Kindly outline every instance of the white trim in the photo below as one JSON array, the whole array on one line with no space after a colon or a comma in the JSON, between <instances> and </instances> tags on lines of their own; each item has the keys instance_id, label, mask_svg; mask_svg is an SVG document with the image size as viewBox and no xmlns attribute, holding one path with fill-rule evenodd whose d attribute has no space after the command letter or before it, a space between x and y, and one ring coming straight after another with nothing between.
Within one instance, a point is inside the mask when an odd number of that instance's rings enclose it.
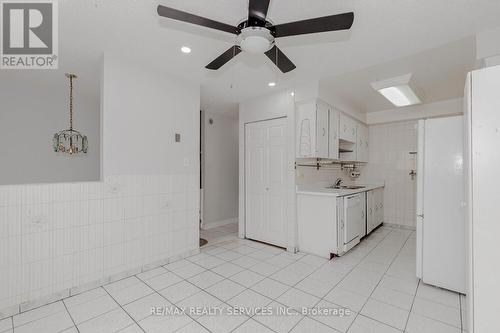
<instances>
[{"instance_id":1,"label":"white trim","mask_svg":"<svg viewBox=\"0 0 500 333\"><path fill-rule=\"evenodd\" d=\"M366 115L367 124L370 125L392 123L411 120L417 120L431 118L454 116L463 114L463 98L456 98L447 100L396 108L381 111L369 112Z\"/></svg>"},{"instance_id":2,"label":"white trim","mask_svg":"<svg viewBox=\"0 0 500 333\"><path fill-rule=\"evenodd\" d=\"M231 218L229 219L212 222L204 222L202 228L203 230L207 230L222 226L228 225L231 224L237 224L238 222L238 217L234 217L236 218Z\"/></svg>"},{"instance_id":3,"label":"white trim","mask_svg":"<svg viewBox=\"0 0 500 333\"><path fill-rule=\"evenodd\" d=\"M401 224L389 223L383 222L383 225L389 227L396 229L408 230L415 231L416 231L416 228L412 226L400 225Z\"/></svg>"}]
</instances>

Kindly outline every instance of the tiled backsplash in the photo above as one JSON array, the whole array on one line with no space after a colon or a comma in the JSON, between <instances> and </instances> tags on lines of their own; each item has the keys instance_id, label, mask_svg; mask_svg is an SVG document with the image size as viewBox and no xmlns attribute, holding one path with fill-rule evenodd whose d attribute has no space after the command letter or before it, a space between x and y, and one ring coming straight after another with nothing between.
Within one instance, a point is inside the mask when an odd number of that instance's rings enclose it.
<instances>
[{"instance_id":1,"label":"tiled backsplash","mask_svg":"<svg viewBox=\"0 0 500 333\"><path fill-rule=\"evenodd\" d=\"M315 183L324 182L328 182L333 185L337 178L342 178L345 183L350 183L355 182L350 179L348 172L341 170L341 165L330 165L332 166L322 167L318 170L318 169L314 167L310 167L298 166L296 172L296 185L310 184Z\"/></svg>"},{"instance_id":2,"label":"tiled backsplash","mask_svg":"<svg viewBox=\"0 0 500 333\"><path fill-rule=\"evenodd\" d=\"M403 122L376 125L369 126L369 163L365 166L358 182L363 183L385 183L384 206L384 222L387 223L400 225L406 227L415 228L416 212L416 180L412 180L409 174L412 169L416 168L416 155L409 152L417 152L417 121L407 121Z\"/></svg>"},{"instance_id":3,"label":"tiled backsplash","mask_svg":"<svg viewBox=\"0 0 500 333\"><path fill-rule=\"evenodd\" d=\"M384 222L414 229L415 225L416 205L416 180L412 180L409 174L412 169L416 168L416 155L409 152L417 152L417 121L408 121L403 122L369 126L369 162L365 165L360 167L361 176L355 180L350 179L348 172L341 170L340 165L324 167L319 170L313 167L296 167L296 185L329 181L332 185L337 178L342 178L344 183L373 184L385 184L384 197Z\"/></svg>"},{"instance_id":4,"label":"tiled backsplash","mask_svg":"<svg viewBox=\"0 0 500 333\"><path fill-rule=\"evenodd\" d=\"M106 177L103 182L49 184L41 185L0 186L0 312L12 311L20 304L29 303L56 293L93 282L198 249L199 227L199 174L173 174L169 175L123 175Z\"/></svg>"}]
</instances>

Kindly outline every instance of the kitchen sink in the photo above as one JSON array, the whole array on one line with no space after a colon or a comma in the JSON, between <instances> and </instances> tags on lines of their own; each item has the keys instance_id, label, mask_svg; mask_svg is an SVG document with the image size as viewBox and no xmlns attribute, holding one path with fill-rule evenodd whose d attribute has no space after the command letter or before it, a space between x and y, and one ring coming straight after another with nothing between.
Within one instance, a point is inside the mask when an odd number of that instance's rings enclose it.
<instances>
[{"instance_id":1,"label":"kitchen sink","mask_svg":"<svg viewBox=\"0 0 500 333\"><path fill-rule=\"evenodd\" d=\"M331 189L362 189L366 187L367 186L353 185L343 185L337 186L333 185L326 188Z\"/></svg>"}]
</instances>

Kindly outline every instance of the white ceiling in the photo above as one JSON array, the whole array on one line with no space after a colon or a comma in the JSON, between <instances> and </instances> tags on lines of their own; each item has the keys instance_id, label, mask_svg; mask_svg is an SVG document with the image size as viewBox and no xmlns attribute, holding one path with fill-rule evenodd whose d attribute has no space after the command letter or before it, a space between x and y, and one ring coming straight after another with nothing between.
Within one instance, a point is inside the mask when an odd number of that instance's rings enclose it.
<instances>
[{"instance_id":1,"label":"white ceiling","mask_svg":"<svg viewBox=\"0 0 500 333\"><path fill-rule=\"evenodd\" d=\"M75 68L84 76L88 67L93 74L103 52L118 53L132 60L168 73L201 83L202 89L202 106L207 109L222 111L233 106L236 102L269 92L268 81L275 81L279 84L273 89L288 88L308 80L335 76L382 64L448 43L500 25L500 0L409 0L405 1L389 0L271 0L269 17L275 24L349 11L355 11L355 22L350 33L336 32L280 39L276 42L297 66L296 70L284 76L263 55L252 56L243 53L217 72L208 71L203 67L232 45L233 37L226 33L172 21L157 16L156 11L157 0L60 0L60 72L71 71ZM162 4L227 23L236 24L247 15L247 0L159 0ZM191 46L193 52L187 56L178 50L183 45ZM16 71L9 73L8 77L22 75ZM8 76L0 73L0 81Z\"/></svg>"},{"instance_id":2,"label":"white ceiling","mask_svg":"<svg viewBox=\"0 0 500 333\"><path fill-rule=\"evenodd\" d=\"M382 80L408 73L412 73L411 85L423 103L429 103L456 98L463 97L464 86L467 73L473 69L476 61L474 52L475 40L472 36L428 50L409 56L360 70L321 80L322 89L327 89L336 100L352 109L362 112L372 112L393 109L394 105L373 89L369 84L378 80Z\"/></svg>"}]
</instances>

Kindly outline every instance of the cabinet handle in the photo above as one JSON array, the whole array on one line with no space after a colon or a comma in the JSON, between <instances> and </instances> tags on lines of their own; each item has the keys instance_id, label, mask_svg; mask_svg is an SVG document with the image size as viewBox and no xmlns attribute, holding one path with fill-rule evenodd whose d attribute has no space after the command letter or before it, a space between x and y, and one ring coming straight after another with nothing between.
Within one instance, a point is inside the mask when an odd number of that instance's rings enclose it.
<instances>
[{"instance_id":1,"label":"cabinet handle","mask_svg":"<svg viewBox=\"0 0 500 333\"><path fill-rule=\"evenodd\" d=\"M326 134L326 129L324 128L322 128L323 133L322 136L325 136Z\"/></svg>"}]
</instances>

